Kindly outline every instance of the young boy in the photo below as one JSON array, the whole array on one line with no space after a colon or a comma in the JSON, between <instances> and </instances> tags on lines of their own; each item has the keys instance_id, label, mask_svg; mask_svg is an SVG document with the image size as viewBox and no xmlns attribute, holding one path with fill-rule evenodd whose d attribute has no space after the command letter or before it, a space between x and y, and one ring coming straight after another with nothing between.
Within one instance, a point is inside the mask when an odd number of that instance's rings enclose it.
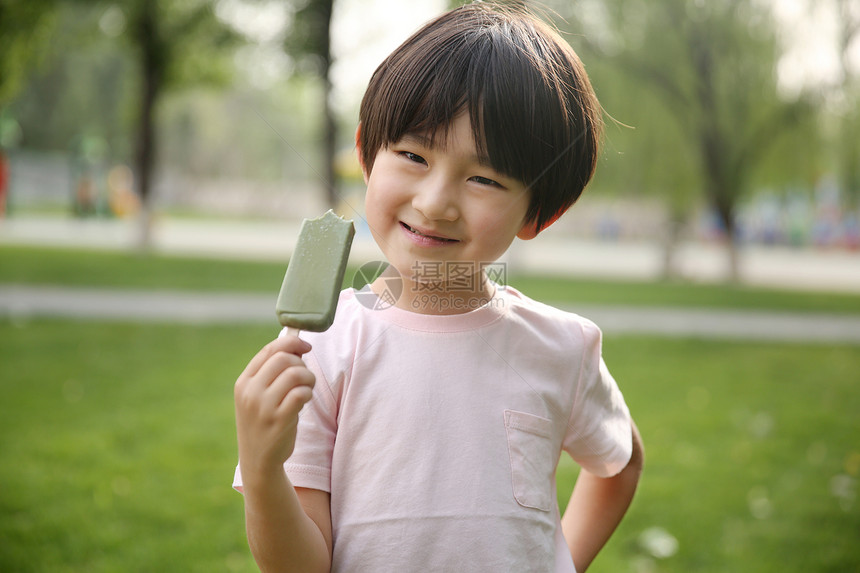
<instances>
[{"instance_id":1,"label":"young boy","mask_svg":"<svg viewBox=\"0 0 860 573\"><path fill-rule=\"evenodd\" d=\"M587 319L543 305L488 279L485 267L500 257L516 237L532 239L572 205L594 172L601 121L600 109L579 59L555 32L529 15L480 3L452 10L426 25L387 58L374 73L362 103L356 141L367 185L367 223L390 265L390 272L359 292L349 288L341 294L335 322L327 332L281 337L260 350L237 380L235 390L239 460L234 486L244 492L247 532L252 553L263 571L407 572L412 571L563 572L584 571L617 526L632 499L642 467L642 445L621 393L601 358L601 331ZM563 517L555 500L555 470L562 449L583 467ZM401 281L398 298L392 298L392 275Z\"/></svg>"}]
</instances>

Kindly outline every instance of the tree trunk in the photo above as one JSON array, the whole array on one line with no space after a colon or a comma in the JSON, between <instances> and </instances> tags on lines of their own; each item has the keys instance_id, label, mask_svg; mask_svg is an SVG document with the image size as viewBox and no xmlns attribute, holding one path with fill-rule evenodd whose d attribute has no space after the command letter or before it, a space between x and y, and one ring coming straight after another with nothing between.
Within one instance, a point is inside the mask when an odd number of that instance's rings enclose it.
<instances>
[{"instance_id":1,"label":"tree trunk","mask_svg":"<svg viewBox=\"0 0 860 573\"><path fill-rule=\"evenodd\" d=\"M321 44L323 48L321 77L323 84L323 137L324 171L327 203L330 208L336 209L340 199L338 175L336 168L337 138L337 124L331 100L333 91L332 81L330 75L332 64L330 33L333 8L333 0L323 2L322 27L321 33L323 36Z\"/></svg>"},{"instance_id":2,"label":"tree trunk","mask_svg":"<svg viewBox=\"0 0 860 573\"><path fill-rule=\"evenodd\" d=\"M684 226L682 219L674 215L670 215L669 220L665 223L666 231L663 236L662 247L663 251L662 270L662 276L664 280L673 280L681 278L681 273L678 267L677 256L681 233Z\"/></svg>"},{"instance_id":3,"label":"tree trunk","mask_svg":"<svg viewBox=\"0 0 860 573\"><path fill-rule=\"evenodd\" d=\"M326 190L326 198L328 206L333 209L337 208L340 197L338 176L336 168L337 138L337 127L334 112L331 105L332 84L326 68L324 79L324 101L323 105L324 133L323 149L325 166L324 171Z\"/></svg>"},{"instance_id":4,"label":"tree trunk","mask_svg":"<svg viewBox=\"0 0 860 573\"><path fill-rule=\"evenodd\" d=\"M146 250L151 246L152 216L152 182L157 144L154 117L154 112L161 85L162 59L159 50L157 26L156 1L142 2L137 29L137 40L140 51L141 79L142 83L141 90L140 114L138 126L136 157L136 168L141 205L138 245L141 250Z\"/></svg>"},{"instance_id":5,"label":"tree trunk","mask_svg":"<svg viewBox=\"0 0 860 573\"><path fill-rule=\"evenodd\" d=\"M738 283L740 276L739 255L736 243L734 213L737 179L737 175L730 172L732 148L721 129L713 69L714 63L713 48L706 35L692 34L689 38L696 76L696 88L701 109L701 122L698 128L699 151L701 155L705 179L705 190L725 230L728 265L726 279L729 283Z\"/></svg>"},{"instance_id":6,"label":"tree trunk","mask_svg":"<svg viewBox=\"0 0 860 573\"><path fill-rule=\"evenodd\" d=\"M155 132L153 122L153 112L155 96L155 90L150 73L145 73L144 81L143 99L141 103L141 116L139 121L137 146L136 167L138 178L138 189L141 201L140 220L140 233L138 237L138 247L142 250L146 250L151 246L152 195L151 191L154 160L155 140Z\"/></svg>"},{"instance_id":7,"label":"tree trunk","mask_svg":"<svg viewBox=\"0 0 860 573\"><path fill-rule=\"evenodd\" d=\"M739 283L741 278L740 269L740 253L737 241L737 230L734 215L734 202L727 196L730 191L726 190L713 190L710 195L714 198L714 208L721 224L725 232L725 242L727 259L726 280L731 284L735 284ZM729 188L730 183L724 181L718 184L726 189Z\"/></svg>"},{"instance_id":8,"label":"tree trunk","mask_svg":"<svg viewBox=\"0 0 860 573\"><path fill-rule=\"evenodd\" d=\"M860 127L860 114L855 109L846 114L840 126L841 136L840 154L841 158L839 169L841 187L844 194L844 203L847 210L853 213L860 205L860 164L860 144L858 140L859 136L855 126Z\"/></svg>"},{"instance_id":9,"label":"tree trunk","mask_svg":"<svg viewBox=\"0 0 860 573\"><path fill-rule=\"evenodd\" d=\"M705 185L707 195L725 232L725 243L727 251L727 258L726 281L732 283L737 283L740 279L739 251L736 241L736 227L734 215L735 205L736 181L729 173L729 167L725 158L730 151L728 146L721 145L721 141L715 125L713 129L705 129L701 135L700 145L704 163L706 180Z\"/></svg>"}]
</instances>

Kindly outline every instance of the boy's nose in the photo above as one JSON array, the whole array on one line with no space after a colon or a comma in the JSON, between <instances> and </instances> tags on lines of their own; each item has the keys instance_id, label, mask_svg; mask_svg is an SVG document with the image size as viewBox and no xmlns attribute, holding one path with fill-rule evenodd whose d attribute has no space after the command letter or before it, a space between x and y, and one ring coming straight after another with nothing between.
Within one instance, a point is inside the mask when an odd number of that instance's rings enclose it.
<instances>
[{"instance_id":1,"label":"boy's nose","mask_svg":"<svg viewBox=\"0 0 860 573\"><path fill-rule=\"evenodd\" d=\"M459 216L459 209L456 202L456 195L455 186L442 177L431 177L421 183L415 191L412 201L412 206L423 214L429 220L436 220L455 221Z\"/></svg>"}]
</instances>

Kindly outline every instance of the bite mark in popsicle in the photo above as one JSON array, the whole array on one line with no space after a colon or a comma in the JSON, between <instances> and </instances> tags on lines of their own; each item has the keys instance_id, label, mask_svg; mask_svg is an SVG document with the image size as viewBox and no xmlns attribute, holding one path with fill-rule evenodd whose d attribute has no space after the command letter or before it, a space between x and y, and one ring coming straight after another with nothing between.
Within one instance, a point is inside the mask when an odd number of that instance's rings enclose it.
<instances>
[{"instance_id":1,"label":"bite mark in popsicle","mask_svg":"<svg viewBox=\"0 0 860 573\"><path fill-rule=\"evenodd\" d=\"M290 333L295 334L300 330L320 332L329 328L332 324L355 230L352 221L341 218L331 210L314 220L304 219L296 246L288 265L276 305L276 314L281 325L287 327Z\"/></svg>"}]
</instances>

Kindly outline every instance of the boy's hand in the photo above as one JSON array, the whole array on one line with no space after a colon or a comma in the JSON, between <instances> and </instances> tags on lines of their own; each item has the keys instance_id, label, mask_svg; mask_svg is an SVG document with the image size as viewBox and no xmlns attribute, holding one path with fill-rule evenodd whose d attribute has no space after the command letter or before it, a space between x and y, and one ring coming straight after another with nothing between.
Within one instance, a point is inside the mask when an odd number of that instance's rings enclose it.
<instances>
[{"instance_id":1,"label":"boy's hand","mask_svg":"<svg viewBox=\"0 0 860 573\"><path fill-rule=\"evenodd\" d=\"M237 380L234 389L239 456L244 480L252 476L262 476L274 471L283 471L282 466L292 453L295 445L298 415L303 405L311 400L315 378L300 357L311 349L310 345L295 336L287 335L268 344L252 359Z\"/></svg>"}]
</instances>

